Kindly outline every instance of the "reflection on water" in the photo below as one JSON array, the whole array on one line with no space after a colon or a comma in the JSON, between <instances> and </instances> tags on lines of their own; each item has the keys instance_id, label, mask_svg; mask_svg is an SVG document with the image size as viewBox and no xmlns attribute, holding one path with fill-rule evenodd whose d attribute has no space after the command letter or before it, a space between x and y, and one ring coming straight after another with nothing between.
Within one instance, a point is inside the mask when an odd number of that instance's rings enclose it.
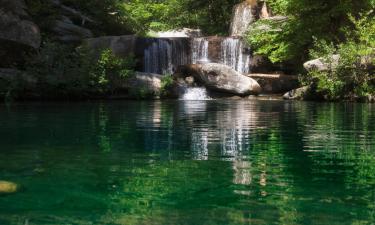
<instances>
[{"instance_id":1,"label":"reflection on water","mask_svg":"<svg viewBox=\"0 0 375 225\"><path fill-rule=\"evenodd\" d=\"M12 195L0 195L0 224L69 224L329 224L371 224L375 222L375 106L362 104L333 104L273 101L176 101L49 104L23 104L0 107L0 180L7 180L19 183L24 187L19 193Z\"/></svg>"}]
</instances>

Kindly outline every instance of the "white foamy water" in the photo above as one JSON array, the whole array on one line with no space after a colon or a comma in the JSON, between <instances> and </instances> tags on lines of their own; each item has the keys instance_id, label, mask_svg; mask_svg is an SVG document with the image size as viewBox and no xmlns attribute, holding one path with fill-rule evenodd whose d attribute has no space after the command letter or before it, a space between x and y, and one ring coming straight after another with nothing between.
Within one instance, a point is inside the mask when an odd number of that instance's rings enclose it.
<instances>
[{"instance_id":1,"label":"white foamy water","mask_svg":"<svg viewBox=\"0 0 375 225\"><path fill-rule=\"evenodd\" d=\"M210 98L207 93L207 89L203 87L194 87L190 88L186 88L184 93L180 98L180 100L209 100Z\"/></svg>"}]
</instances>

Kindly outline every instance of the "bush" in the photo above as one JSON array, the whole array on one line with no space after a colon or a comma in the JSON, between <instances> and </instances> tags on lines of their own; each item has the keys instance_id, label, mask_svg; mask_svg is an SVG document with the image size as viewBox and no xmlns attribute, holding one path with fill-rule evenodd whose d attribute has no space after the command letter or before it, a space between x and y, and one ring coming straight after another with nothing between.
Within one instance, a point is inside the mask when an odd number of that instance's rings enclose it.
<instances>
[{"instance_id":1,"label":"bush","mask_svg":"<svg viewBox=\"0 0 375 225\"><path fill-rule=\"evenodd\" d=\"M375 22L369 17L365 16L357 20L352 17L350 18L355 28L347 33L348 40L340 44L335 47L333 43L328 43L324 41L315 40L315 48L310 53L312 58L324 58L328 63L333 54L338 54L340 57L337 67L332 67L331 70L322 72L314 71L310 72L305 80L308 84L313 82L317 84L317 90L326 94L328 99L334 100L340 98L353 98L364 97L375 93L374 81L375 79L373 68L369 68L375 65Z\"/></svg>"},{"instance_id":2,"label":"bush","mask_svg":"<svg viewBox=\"0 0 375 225\"><path fill-rule=\"evenodd\" d=\"M165 96L168 95L170 89L173 85L174 81L173 76L169 74L165 75L164 75L161 81L161 96Z\"/></svg>"}]
</instances>

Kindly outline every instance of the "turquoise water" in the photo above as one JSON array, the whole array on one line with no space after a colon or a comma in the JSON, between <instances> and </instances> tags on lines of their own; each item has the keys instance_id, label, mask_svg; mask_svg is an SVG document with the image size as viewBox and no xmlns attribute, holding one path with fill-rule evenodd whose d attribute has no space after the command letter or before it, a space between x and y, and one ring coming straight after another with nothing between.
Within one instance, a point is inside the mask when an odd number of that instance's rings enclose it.
<instances>
[{"instance_id":1,"label":"turquoise water","mask_svg":"<svg viewBox=\"0 0 375 225\"><path fill-rule=\"evenodd\" d=\"M18 193L0 196L0 224L174 224L328 224L375 224L375 105L368 104L288 102L280 101L207 101L185 102L181 101L151 102L124 101L105 103L23 103L8 105L0 105L0 179L18 183L23 187Z\"/></svg>"}]
</instances>

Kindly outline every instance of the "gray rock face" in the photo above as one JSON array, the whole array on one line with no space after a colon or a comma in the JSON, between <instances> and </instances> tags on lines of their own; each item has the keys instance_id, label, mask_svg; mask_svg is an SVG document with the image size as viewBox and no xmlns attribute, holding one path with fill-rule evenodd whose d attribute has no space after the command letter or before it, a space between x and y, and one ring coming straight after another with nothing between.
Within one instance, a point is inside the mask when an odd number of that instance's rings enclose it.
<instances>
[{"instance_id":1,"label":"gray rock face","mask_svg":"<svg viewBox=\"0 0 375 225\"><path fill-rule=\"evenodd\" d=\"M84 39L93 37L93 35L91 31L90 30L77 25L73 24L70 19L66 18L61 19L63 20L58 20L56 21L54 26L52 29L58 36L58 40L65 42L78 42Z\"/></svg>"},{"instance_id":2,"label":"gray rock face","mask_svg":"<svg viewBox=\"0 0 375 225\"><path fill-rule=\"evenodd\" d=\"M9 82L20 81L24 82L26 84L31 85L35 85L37 81L34 77L28 75L23 71L18 70L9 68L0 68L0 80L4 80Z\"/></svg>"},{"instance_id":3,"label":"gray rock face","mask_svg":"<svg viewBox=\"0 0 375 225\"><path fill-rule=\"evenodd\" d=\"M95 50L98 54L101 50L106 49L110 49L114 52L113 53L119 56L125 57L132 53L134 53L137 39L137 37L133 35L126 35L122 36L106 36L95 38L87 39L85 42L86 46L90 49Z\"/></svg>"},{"instance_id":4,"label":"gray rock face","mask_svg":"<svg viewBox=\"0 0 375 225\"><path fill-rule=\"evenodd\" d=\"M317 59L311 60L303 64L304 68L308 71L312 71L315 70L320 72L327 71L334 69L338 66L340 56L338 55L331 55L333 56L328 59L319 58Z\"/></svg>"},{"instance_id":5,"label":"gray rock face","mask_svg":"<svg viewBox=\"0 0 375 225\"><path fill-rule=\"evenodd\" d=\"M9 41L13 42L34 48L40 48L41 38L40 32L38 26L33 23L30 18L26 11L26 6L23 0L0 0L0 41Z\"/></svg>"},{"instance_id":6,"label":"gray rock face","mask_svg":"<svg viewBox=\"0 0 375 225\"><path fill-rule=\"evenodd\" d=\"M233 14L230 29L230 35L233 36L242 36L246 31L249 25L250 24L256 20L256 7L252 6L250 2L245 1L241 3L240 3L235 6L233 10Z\"/></svg>"},{"instance_id":7,"label":"gray rock face","mask_svg":"<svg viewBox=\"0 0 375 225\"><path fill-rule=\"evenodd\" d=\"M209 89L212 90L229 93L237 95L244 96L252 94L258 94L261 92L261 88L259 84L253 79L249 77L243 75L234 70L228 66L220 64L212 63L206 64L199 64L187 65L180 68L181 72L186 75L190 75L194 77L197 81L201 83Z\"/></svg>"}]
</instances>

